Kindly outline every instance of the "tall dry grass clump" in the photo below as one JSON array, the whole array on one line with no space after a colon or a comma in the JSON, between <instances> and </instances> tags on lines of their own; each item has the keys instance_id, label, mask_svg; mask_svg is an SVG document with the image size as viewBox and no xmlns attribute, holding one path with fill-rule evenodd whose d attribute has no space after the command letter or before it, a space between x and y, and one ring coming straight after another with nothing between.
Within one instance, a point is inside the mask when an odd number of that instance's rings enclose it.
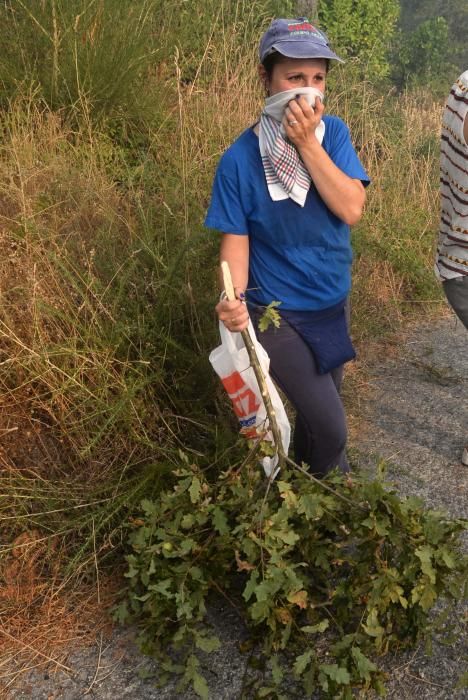
<instances>
[{"instance_id":1,"label":"tall dry grass clump","mask_svg":"<svg viewBox=\"0 0 468 700\"><path fill-rule=\"evenodd\" d=\"M140 411L142 396L152 380L147 366L131 353L133 341L125 327L121 311L129 302L123 282L131 269L137 248L136 216L108 174L108 141L97 132L90 142L88 132L71 132L59 115L48 110L32 94L16 100L4 116L0 162L1 244L6 253L0 271L1 304L0 319L0 425L2 441L0 482L8 495L1 507L2 551L11 552L17 534L39 526L43 536L70 536L81 553L90 551L97 535L131 493L131 482L123 477L132 459L137 463L149 451L139 446L155 438L164 452L165 443L159 426L149 439L144 412Z\"/></svg>"},{"instance_id":2,"label":"tall dry grass clump","mask_svg":"<svg viewBox=\"0 0 468 700\"><path fill-rule=\"evenodd\" d=\"M138 421L136 407L132 401L130 387L122 384L122 368L119 363L127 361L126 371L133 376L129 386L139 381L140 367L119 354L119 342L130 340L123 330L119 338L116 308L125 301L115 296L114 279L127 272L137 247L134 215L104 168L105 143L99 143L99 134L91 143L83 133L71 133L56 114L27 98L16 100L5 119L2 152L2 242L9 255L1 270L2 300L1 335L2 339L4 400L7 405L23 404L25 391L44 426L66 426L66 449L73 460L92 453L92 444L112 438L112 454L119 455L120 431L112 436L112 425L125 416L129 430L133 420ZM101 256L100 243L104 235L108 248L106 255L114 248L120 252L119 265L108 277L97 261Z\"/></svg>"}]
</instances>

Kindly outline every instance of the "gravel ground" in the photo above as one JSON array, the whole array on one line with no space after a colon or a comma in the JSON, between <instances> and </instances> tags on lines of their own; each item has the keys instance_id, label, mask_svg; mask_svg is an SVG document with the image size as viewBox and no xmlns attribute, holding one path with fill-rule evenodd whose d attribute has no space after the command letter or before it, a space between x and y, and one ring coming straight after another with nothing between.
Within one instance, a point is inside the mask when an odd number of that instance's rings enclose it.
<instances>
[{"instance_id":1,"label":"gravel ground","mask_svg":"<svg viewBox=\"0 0 468 700\"><path fill-rule=\"evenodd\" d=\"M405 340L398 355L384 361L372 370L373 397L367 403L367 423L369 428L354 447L363 463L371 472L377 460L384 459L388 466L388 475L403 493L422 496L430 507L444 508L453 516L468 516L467 492L468 468L461 466L460 457L464 442L468 440L468 337L465 330L450 317L435 325L418 326ZM8 696L17 700L80 700L84 698L99 700L116 700L131 698L137 700L190 699L196 697L190 693L181 694L172 684L160 690L154 684L155 664L137 651L131 632L116 630L106 639L100 638L94 647L71 651L64 662L73 672L64 672L45 668L21 674L19 683ZM468 696L467 690L456 690L454 686L466 667L468 652L459 639L456 643L443 644L434 639L432 656L427 655L422 647L384 660L389 675L388 697L394 699L458 700ZM223 643L220 651L210 655L207 673L212 699L217 700L232 700L240 698L247 658L238 651L238 643L247 635L240 619L231 607L218 602L210 613L212 625ZM461 605L448 621L448 629L460 629L464 611ZM301 697L291 690L291 697Z\"/></svg>"},{"instance_id":2,"label":"gravel ground","mask_svg":"<svg viewBox=\"0 0 468 700\"><path fill-rule=\"evenodd\" d=\"M386 360L372 370L373 397L367 404L367 420L369 428L356 446L361 459L370 469L381 459L386 460L388 480L396 484L402 494L421 496L429 507L445 511L454 517L468 517L468 468L460 463L463 446L468 443L468 335L461 323L452 316L436 324L419 325L405 340L396 356ZM461 604L447 622L445 629L460 633L457 643L444 644L434 639L432 654L427 656L421 648L385 660L385 666L390 675L388 697L397 700L420 698L431 700L455 700L468 697L468 690L455 690L458 679L468 668L468 638L466 631L467 607Z\"/></svg>"}]
</instances>

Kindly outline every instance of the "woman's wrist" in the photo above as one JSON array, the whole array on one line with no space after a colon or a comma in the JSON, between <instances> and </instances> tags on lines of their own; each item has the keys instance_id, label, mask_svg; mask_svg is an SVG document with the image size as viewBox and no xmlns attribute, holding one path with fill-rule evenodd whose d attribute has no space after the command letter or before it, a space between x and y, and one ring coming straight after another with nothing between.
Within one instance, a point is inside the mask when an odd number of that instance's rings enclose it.
<instances>
[{"instance_id":1,"label":"woman's wrist","mask_svg":"<svg viewBox=\"0 0 468 700\"><path fill-rule=\"evenodd\" d=\"M245 290L240 289L236 287L235 289L235 293L236 299L241 300L239 301L245 302L246 299ZM219 302L225 301L229 299L228 298L225 290L222 290L219 297Z\"/></svg>"}]
</instances>

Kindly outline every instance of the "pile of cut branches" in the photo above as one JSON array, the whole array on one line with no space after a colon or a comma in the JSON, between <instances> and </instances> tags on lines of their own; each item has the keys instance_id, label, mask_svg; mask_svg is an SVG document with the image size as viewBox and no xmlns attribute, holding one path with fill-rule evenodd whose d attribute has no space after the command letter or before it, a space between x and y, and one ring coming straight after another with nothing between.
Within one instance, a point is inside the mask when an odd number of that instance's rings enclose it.
<instances>
[{"instance_id":1,"label":"pile of cut branches","mask_svg":"<svg viewBox=\"0 0 468 700\"><path fill-rule=\"evenodd\" d=\"M285 698L284 688L301 682L306 698L318 690L323 698L352 698L356 689L372 690L385 695L385 674L379 669L378 656L409 646L430 633L434 621L430 611L439 598L451 605L462 596L467 563L459 553L459 537L467 522L447 519L442 513L426 510L417 498L401 498L382 476L372 482L364 476L331 474L323 485L299 471L283 471L269 489L258 465L252 464L224 471L204 470L185 458L167 488L154 500L143 500L141 513L130 522L127 595L115 612L121 622L139 622L141 650L159 659L162 675L181 673L181 689L190 683L201 698L208 697L208 687L202 671L205 655L221 645L206 622L206 607L210 592L216 589L235 597L241 580L242 596L235 606L241 609L251 633L257 668L248 682L254 697Z\"/></svg>"}]
</instances>

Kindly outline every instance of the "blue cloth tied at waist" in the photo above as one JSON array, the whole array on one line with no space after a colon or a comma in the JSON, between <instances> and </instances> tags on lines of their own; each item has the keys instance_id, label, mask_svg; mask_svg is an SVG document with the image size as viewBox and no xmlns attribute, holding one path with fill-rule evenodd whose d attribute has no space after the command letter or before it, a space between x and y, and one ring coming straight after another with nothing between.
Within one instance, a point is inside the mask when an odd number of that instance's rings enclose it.
<instances>
[{"instance_id":1,"label":"blue cloth tied at waist","mask_svg":"<svg viewBox=\"0 0 468 700\"><path fill-rule=\"evenodd\" d=\"M325 374L351 360L357 356L349 335L345 309L346 299L335 305L319 311L295 311L278 309L281 318L294 328L311 350L316 361L318 374ZM261 315L261 308L254 306L255 314ZM261 343L261 332L258 337Z\"/></svg>"}]
</instances>

